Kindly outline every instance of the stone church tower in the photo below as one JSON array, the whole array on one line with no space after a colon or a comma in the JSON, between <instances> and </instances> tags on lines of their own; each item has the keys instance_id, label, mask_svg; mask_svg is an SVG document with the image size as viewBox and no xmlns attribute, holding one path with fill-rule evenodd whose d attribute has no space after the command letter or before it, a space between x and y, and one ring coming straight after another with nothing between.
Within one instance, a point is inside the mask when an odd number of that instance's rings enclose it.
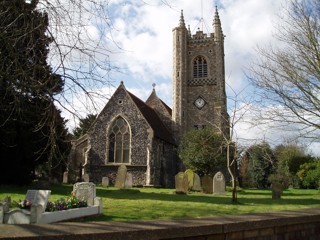
<instances>
[{"instance_id":1,"label":"stone church tower","mask_svg":"<svg viewBox=\"0 0 320 240\"><path fill-rule=\"evenodd\" d=\"M179 140L184 133L192 128L214 127L220 133L228 134L229 128L229 118L227 110L225 87L224 41L224 37L217 9L216 8L212 26L214 31L208 35L199 30L193 36L190 31L190 27L186 28L182 10L180 19L179 26L173 29L173 111L172 115L174 132L175 139L179 142Z\"/></svg>"}]
</instances>

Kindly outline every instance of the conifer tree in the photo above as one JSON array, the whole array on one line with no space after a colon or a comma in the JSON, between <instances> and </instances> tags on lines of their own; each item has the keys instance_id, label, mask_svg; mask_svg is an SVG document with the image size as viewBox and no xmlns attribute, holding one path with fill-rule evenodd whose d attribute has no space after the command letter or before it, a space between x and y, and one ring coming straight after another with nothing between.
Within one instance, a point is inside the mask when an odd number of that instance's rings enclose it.
<instances>
[{"instance_id":1,"label":"conifer tree","mask_svg":"<svg viewBox=\"0 0 320 240\"><path fill-rule=\"evenodd\" d=\"M63 90L63 82L61 77L53 72L47 62L49 50L49 44L54 40L46 35L48 20L46 13L37 10L38 0L27 2L23 0L0 1L0 126L0 147L4 172L0 176L0 183L27 183L32 180L36 172L36 167L45 164L48 170L52 168L58 153L64 151L68 148L63 139L67 139L67 133L64 126L64 122L54 104L54 96Z\"/></svg>"}]
</instances>

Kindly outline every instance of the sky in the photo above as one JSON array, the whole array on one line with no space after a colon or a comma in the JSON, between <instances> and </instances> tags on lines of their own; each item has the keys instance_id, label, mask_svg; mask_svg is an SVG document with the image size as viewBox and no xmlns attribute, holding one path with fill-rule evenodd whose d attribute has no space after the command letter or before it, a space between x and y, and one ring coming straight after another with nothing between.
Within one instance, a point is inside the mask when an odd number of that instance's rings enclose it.
<instances>
[{"instance_id":1,"label":"sky","mask_svg":"<svg viewBox=\"0 0 320 240\"><path fill-rule=\"evenodd\" d=\"M217 6L225 39L225 67L227 96L232 97L233 92L242 93L243 98L249 98L254 94L246 78L246 66L257 57L256 47L265 46L275 41L273 36L277 22L286 0L161 0L110 0L108 6L112 29L105 37L106 42L112 39L111 50L108 55L112 64L118 67L120 71L111 71L109 76L113 87L107 86L99 89L105 96L110 97L122 80L127 89L141 99L145 101L152 91L152 84L156 84L155 89L158 96L172 108L172 29L179 25L180 11L183 10L186 26L190 25L191 31L194 35L198 28L207 33L212 32L212 24L215 10ZM268 127L264 126L254 127L250 123L250 115L245 117L235 125L236 137L245 144L252 143L256 141L267 140L274 145L294 139L288 132L277 129L273 131ZM84 118L87 113L96 113L88 108L82 108L79 104L78 108ZM316 145L309 145L314 154L319 154ZM232 100L228 100L229 109L231 112L234 104ZM101 101L98 110L103 108L106 101ZM97 34L94 25L91 29L92 35Z\"/></svg>"}]
</instances>

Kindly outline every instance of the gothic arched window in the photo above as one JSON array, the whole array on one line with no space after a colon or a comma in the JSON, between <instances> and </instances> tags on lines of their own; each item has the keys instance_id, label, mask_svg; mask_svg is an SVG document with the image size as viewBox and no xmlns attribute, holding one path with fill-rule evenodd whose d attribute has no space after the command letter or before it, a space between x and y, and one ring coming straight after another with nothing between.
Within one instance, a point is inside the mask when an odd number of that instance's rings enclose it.
<instances>
[{"instance_id":1,"label":"gothic arched window","mask_svg":"<svg viewBox=\"0 0 320 240\"><path fill-rule=\"evenodd\" d=\"M128 123L120 116L116 118L116 119L112 124L109 136L109 163L129 163L130 143L130 129Z\"/></svg>"},{"instance_id":2,"label":"gothic arched window","mask_svg":"<svg viewBox=\"0 0 320 240\"><path fill-rule=\"evenodd\" d=\"M196 78L202 78L207 77L208 73L207 68L207 63L206 59L202 56L197 56L193 61L193 77Z\"/></svg>"}]
</instances>

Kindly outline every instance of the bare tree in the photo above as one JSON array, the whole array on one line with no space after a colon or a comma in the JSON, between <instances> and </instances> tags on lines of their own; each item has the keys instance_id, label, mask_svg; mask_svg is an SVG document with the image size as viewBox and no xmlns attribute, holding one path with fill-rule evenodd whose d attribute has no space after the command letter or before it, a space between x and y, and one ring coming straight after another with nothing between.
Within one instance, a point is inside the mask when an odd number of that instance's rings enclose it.
<instances>
[{"instance_id":1,"label":"bare tree","mask_svg":"<svg viewBox=\"0 0 320 240\"><path fill-rule=\"evenodd\" d=\"M25 99L24 104L37 100L47 103L40 112L38 106L37 122L32 123L31 135L36 132L43 135L47 139L42 141L41 148L37 152L39 157L50 151L48 163L50 169L53 163L50 159L55 158L59 159L60 152L57 146L60 136L56 123L63 121L59 119L61 109L70 113L75 117L79 117L77 106L72 103L75 99L86 106L96 108L95 96L107 98L98 89L111 87L112 83L110 72L119 69L111 62L110 54L123 51L113 39L113 31L117 31L113 28L112 19L117 8L108 0L1 0L0 5L0 40L1 44L0 53L2 60L0 65L1 109L3 113L0 119L0 130L8 132L7 124L16 122L17 116L22 116L22 112L26 111L27 107L21 104L21 98ZM0 141L4 148L15 144L4 144ZM167 4L166 1L158 0L159 4ZM141 1L141 4L145 4L149 1ZM25 121L24 117L20 118Z\"/></svg>"},{"instance_id":2,"label":"bare tree","mask_svg":"<svg viewBox=\"0 0 320 240\"><path fill-rule=\"evenodd\" d=\"M258 48L259 59L255 60L249 68L249 78L256 88L260 109L266 107L264 112L260 111L259 120L276 121L282 126L290 125L295 127L296 131L301 131L304 135L309 137L319 129L320 125L320 37L320 0L291 0L289 4L284 8L285 12L278 25L275 37L277 41L277 46L262 47Z\"/></svg>"},{"instance_id":3,"label":"bare tree","mask_svg":"<svg viewBox=\"0 0 320 240\"><path fill-rule=\"evenodd\" d=\"M242 155L246 148L245 139L240 139L237 134L236 127L239 123L245 121L245 116L248 112L251 104L246 100L241 99L242 95L242 91L238 93L230 86L229 87L230 91L232 92L232 96L229 95L228 100L231 104L232 108L228 111L231 112L229 122L228 120L230 130L229 135L224 134L224 143L227 147L227 165L228 171L231 177L232 189L232 202L237 203L237 178L238 164L240 160Z\"/></svg>"}]
</instances>

